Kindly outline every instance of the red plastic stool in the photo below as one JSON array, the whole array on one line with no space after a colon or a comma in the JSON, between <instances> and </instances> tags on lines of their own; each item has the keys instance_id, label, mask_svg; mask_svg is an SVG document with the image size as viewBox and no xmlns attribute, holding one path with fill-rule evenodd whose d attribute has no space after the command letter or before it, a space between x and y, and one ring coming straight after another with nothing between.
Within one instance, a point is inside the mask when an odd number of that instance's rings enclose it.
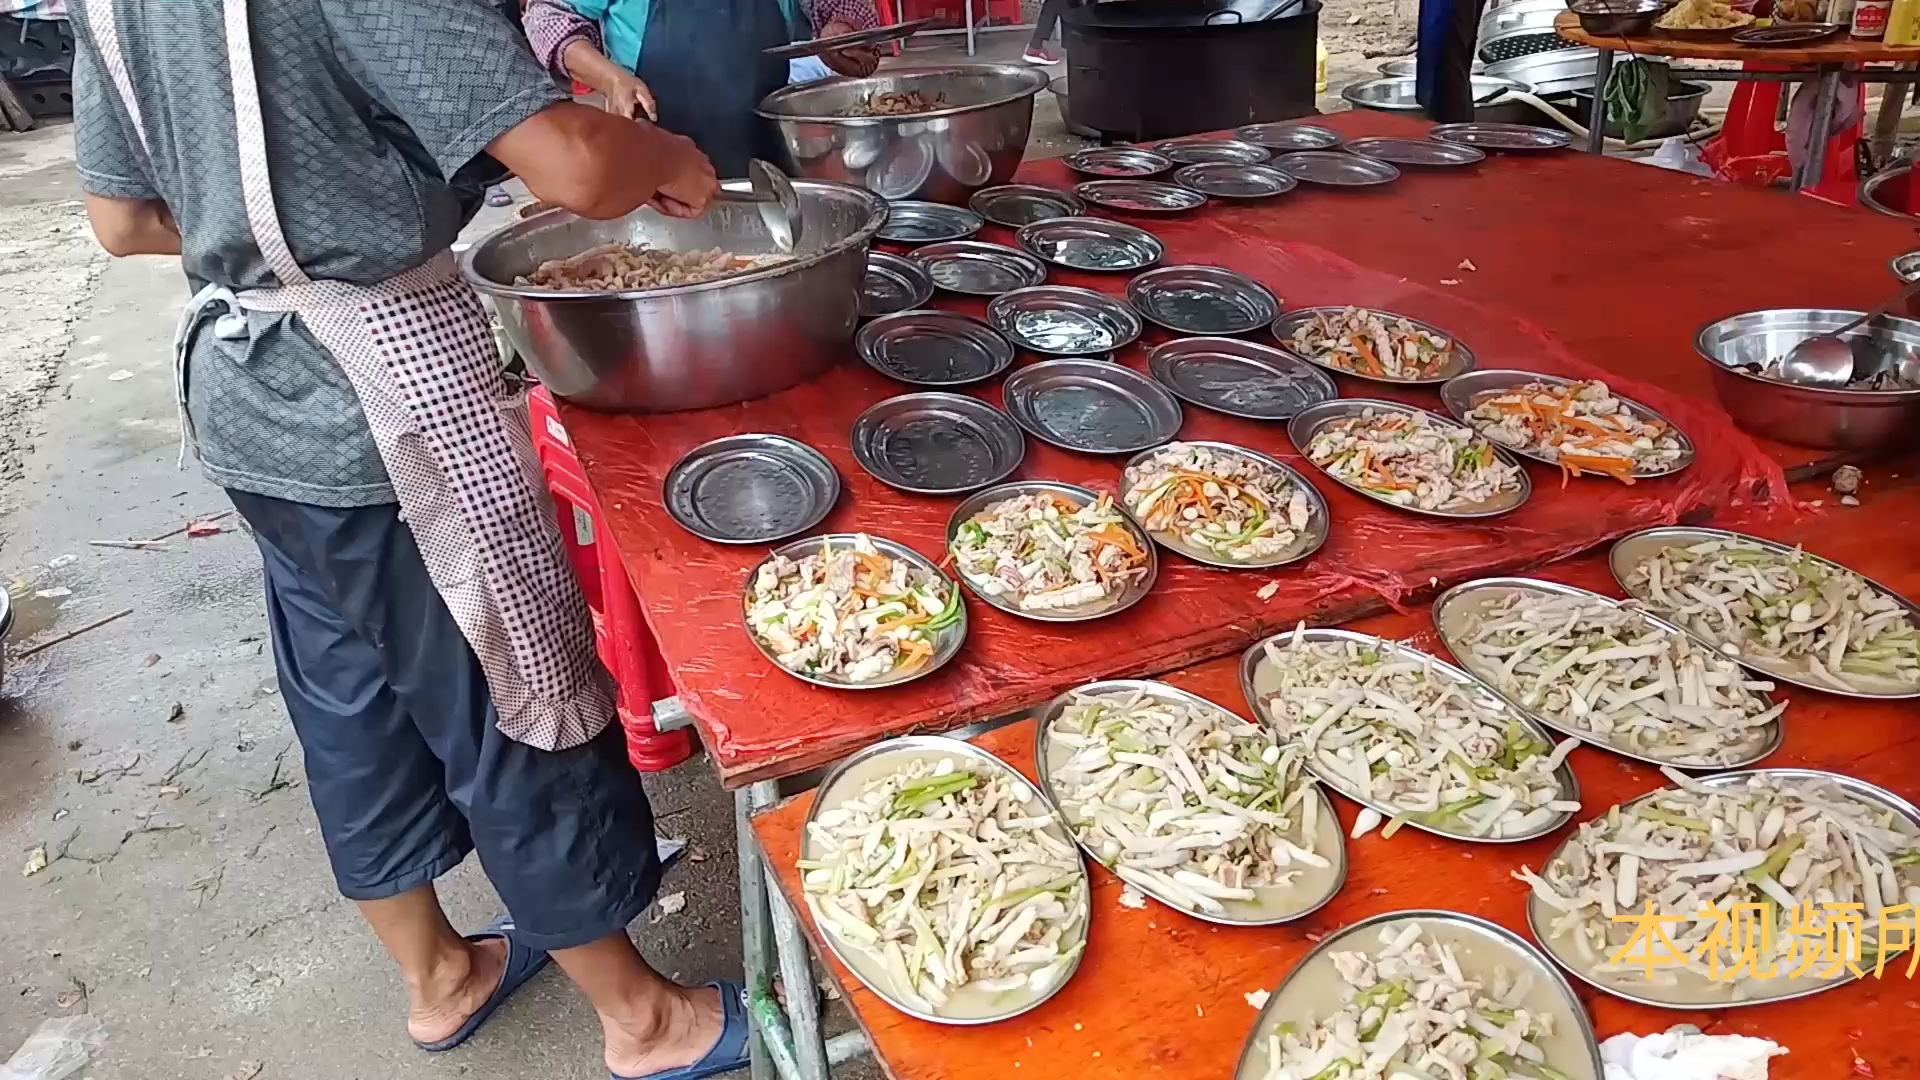
<instances>
[{"instance_id":1,"label":"red plastic stool","mask_svg":"<svg viewBox=\"0 0 1920 1080\"><path fill-rule=\"evenodd\" d=\"M605 520L547 390L535 386L528 399L535 447L554 501L567 554L581 582L593 620L598 652L617 685L617 711L625 732L630 762L641 772L662 772L691 756L691 738L685 729L661 733L652 720L652 702L673 693L672 677L647 626L623 564L602 525Z\"/></svg>"},{"instance_id":2,"label":"red plastic stool","mask_svg":"<svg viewBox=\"0 0 1920 1080\"><path fill-rule=\"evenodd\" d=\"M1736 85L1723 123L1722 132L1704 148L1703 159L1721 180L1767 187L1791 175L1792 166L1787 152L1785 132L1776 126L1786 85L1778 82L1744 82ZM1861 122L1829 139L1822 176L1804 191L1832 201L1850 202L1857 181L1855 165L1856 145L1864 137L1865 87L1859 87ZM1778 65L1749 62L1743 68L1750 71L1783 71L1796 70Z\"/></svg>"}]
</instances>

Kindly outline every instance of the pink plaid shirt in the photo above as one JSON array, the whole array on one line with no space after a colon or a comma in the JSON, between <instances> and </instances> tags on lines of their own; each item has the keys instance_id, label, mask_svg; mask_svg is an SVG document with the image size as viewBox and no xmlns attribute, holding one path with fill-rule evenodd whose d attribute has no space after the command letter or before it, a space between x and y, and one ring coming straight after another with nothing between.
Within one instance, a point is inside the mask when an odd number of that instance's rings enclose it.
<instances>
[{"instance_id":1,"label":"pink plaid shirt","mask_svg":"<svg viewBox=\"0 0 1920 1080\"><path fill-rule=\"evenodd\" d=\"M575 41L584 41L598 49L603 48L597 24L576 14L563 0L527 0L523 14L523 25L534 53L541 63L558 78L569 81L572 77L565 67L564 55L568 46ZM857 30L873 28L880 23L872 0L812 0L809 4L811 24L816 35L830 22L841 21Z\"/></svg>"}]
</instances>

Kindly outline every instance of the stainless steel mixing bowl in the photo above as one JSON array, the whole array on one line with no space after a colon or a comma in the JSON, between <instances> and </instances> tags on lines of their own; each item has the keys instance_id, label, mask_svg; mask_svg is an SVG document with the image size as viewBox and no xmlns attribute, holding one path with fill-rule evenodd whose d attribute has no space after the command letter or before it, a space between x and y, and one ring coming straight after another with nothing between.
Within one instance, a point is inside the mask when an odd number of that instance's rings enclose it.
<instances>
[{"instance_id":1,"label":"stainless steel mixing bowl","mask_svg":"<svg viewBox=\"0 0 1920 1080\"><path fill-rule=\"evenodd\" d=\"M718 200L700 220L678 220L645 208L617 221L594 221L556 209L504 227L483 238L460 256L461 270L470 284L492 300L509 342L551 392L578 404L614 411L656 413L706 408L757 398L790 387L851 356L869 242L886 220L886 204L877 195L848 185L796 179L804 227L795 261L697 285L629 292L557 292L512 284L544 263L609 243L640 243L681 252L720 248L740 255L773 253L773 243L756 204Z\"/></svg>"},{"instance_id":2,"label":"stainless steel mixing bowl","mask_svg":"<svg viewBox=\"0 0 1920 1080\"><path fill-rule=\"evenodd\" d=\"M783 88L762 100L757 113L777 125L800 176L859 184L889 199L916 199L963 205L974 190L1009 181L1023 159L1031 126L1034 98L1050 81L1044 69L1021 64L971 64L891 69L867 78L834 78ZM919 113L873 116L848 116L878 94L916 92L935 107Z\"/></svg>"},{"instance_id":3,"label":"stainless steel mixing bowl","mask_svg":"<svg viewBox=\"0 0 1920 1080\"><path fill-rule=\"evenodd\" d=\"M1806 339L1838 328L1861 314L1854 311L1811 309L1773 309L1746 313L1709 324L1696 337L1696 351L1709 363L1718 400L1737 425L1754 434L1805 447L1853 450L1877 450L1911 445L1920 439L1920 390L1868 391L1816 388L1779 382L1740 370L1743 364L1767 365ZM1900 357L1920 357L1920 322L1890 315L1845 336L1849 340L1865 337L1869 349L1889 351Z\"/></svg>"}]
</instances>

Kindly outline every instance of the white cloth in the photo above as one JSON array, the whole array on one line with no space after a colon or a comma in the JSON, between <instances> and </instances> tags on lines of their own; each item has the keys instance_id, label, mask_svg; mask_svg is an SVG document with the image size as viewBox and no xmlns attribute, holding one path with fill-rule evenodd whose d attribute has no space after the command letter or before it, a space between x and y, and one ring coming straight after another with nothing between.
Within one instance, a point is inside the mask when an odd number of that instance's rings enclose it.
<instances>
[{"instance_id":1,"label":"white cloth","mask_svg":"<svg viewBox=\"0 0 1920 1080\"><path fill-rule=\"evenodd\" d=\"M1624 1033L1605 1040L1600 1047L1607 1080L1767 1080L1770 1057L1787 1054L1788 1050L1769 1040L1737 1035L1706 1035L1691 1026L1679 1026L1667 1032L1643 1037Z\"/></svg>"}]
</instances>

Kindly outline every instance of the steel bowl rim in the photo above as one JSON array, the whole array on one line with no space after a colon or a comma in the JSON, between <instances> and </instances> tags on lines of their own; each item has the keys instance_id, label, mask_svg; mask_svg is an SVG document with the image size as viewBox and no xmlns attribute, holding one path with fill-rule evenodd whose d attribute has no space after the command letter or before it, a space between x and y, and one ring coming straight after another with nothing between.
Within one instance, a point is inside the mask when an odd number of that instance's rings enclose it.
<instances>
[{"instance_id":1,"label":"steel bowl rim","mask_svg":"<svg viewBox=\"0 0 1920 1080\"><path fill-rule=\"evenodd\" d=\"M1151 456L1174 446L1198 446L1220 453L1230 453L1279 472L1289 482L1305 490L1310 504L1318 513L1318 526L1306 530L1310 542L1296 552L1257 561L1241 562L1203 553L1148 529L1148 536L1170 551L1198 564L1224 570L1261 570L1272 569L1303 561L1318 553L1330 538L1332 527L1330 510L1323 495L1302 473L1268 454L1239 444L1216 440L1177 440L1136 452L1122 465L1119 501L1124 508L1129 473Z\"/></svg>"},{"instance_id":2,"label":"steel bowl rim","mask_svg":"<svg viewBox=\"0 0 1920 1080\"><path fill-rule=\"evenodd\" d=\"M1141 542L1148 558L1148 572L1140 584L1124 591L1111 607L1087 614L1061 615L1054 611L1033 612L1020 609L1016 602L1010 603L988 595L978 589L956 563L954 578L985 604L1007 614L1044 623L1067 624L1093 621L1118 614L1136 605L1148 595L1157 581L1159 567L1158 548L1116 494L1111 497L1125 527ZM950 554L954 537L963 523L997 503L1028 494L1044 492L1069 496L1087 505L1097 501L1102 493L1081 486L1060 481L1040 480L1017 480L1002 483L971 493L950 513L945 532L945 543Z\"/></svg>"},{"instance_id":3,"label":"steel bowl rim","mask_svg":"<svg viewBox=\"0 0 1920 1080\"><path fill-rule=\"evenodd\" d=\"M1421 108L1416 104L1389 104L1385 102L1363 99L1363 92L1369 88L1384 83L1403 83L1410 89L1415 80L1412 76L1383 76L1350 83L1340 91L1342 99L1355 108L1378 111L1399 112L1417 112ZM1531 92L1531 86L1525 81L1497 75L1490 75L1482 70L1471 72L1471 79L1511 84L1503 88L1510 92Z\"/></svg>"},{"instance_id":4,"label":"steel bowl rim","mask_svg":"<svg viewBox=\"0 0 1920 1080\"><path fill-rule=\"evenodd\" d=\"M1046 743L1049 726L1077 693L1137 690L1156 697L1204 705L1240 719L1231 709L1196 693L1155 679L1100 679L1070 688L1033 711L1035 768L1042 794L1058 818L1068 824L1069 834L1086 857L1099 864L1099 858L1071 827L1053 783L1053 770L1049 769ZM1175 913L1221 926L1276 926L1298 921L1318 912L1339 895L1349 878L1352 861L1344 828L1339 827L1337 813L1322 785L1314 783L1321 813L1331 815L1341 857L1341 869L1328 893L1303 910L1274 918L1238 919L1180 907L1140 885L1138 890Z\"/></svg>"},{"instance_id":5,"label":"steel bowl rim","mask_svg":"<svg viewBox=\"0 0 1920 1080\"><path fill-rule=\"evenodd\" d=\"M913 494L940 496L963 495L999 484L1018 470L1024 461L1025 449L1024 433L1005 412L980 399L968 395L937 390L926 390L889 397L870 406L857 417L850 431L849 447L864 470L887 486ZM991 423L1005 423L1015 437L1014 448L1010 463L1001 471L982 483L959 488L922 487L898 482L881 475L868 465L862 457L860 433L870 422L869 418L884 406L895 405L909 399L913 401L946 405L957 411L973 413L976 417L990 413L994 418Z\"/></svg>"},{"instance_id":6,"label":"steel bowl rim","mask_svg":"<svg viewBox=\"0 0 1920 1080\"><path fill-rule=\"evenodd\" d=\"M1195 334L1211 337L1223 337L1256 331L1263 326L1268 326L1285 311L1283 301L1274 291L1250 276L1223 266L1193 263L1177 263L1152 268L1136 275L1127 284L1126 303L1145 320L1165 329L1184 334ZM1228 283L1252 294L1257 301L1263 297L1274 316L1260 318L1243 329L1231 331L1197 331L1169 322L1151 313L1142 301L1147 290L1158 284L1160 279L1195 271L1233 280Z\"/></svg>"},{"instance_id":7,"label":"steel bowl rim","mask_svg":"<svg viewBox=\"0 0 1920 1080\"><path fill-rule=\"evenodd\" d=\"M871 318L856 331L854 342L855 351L869 367L886 378L905 385L938 388L967 386L988 380L1002 373L1013 364L1017 351L1013 343L1003 334L984 320L965 313L936 308L918 307ZM974 330L985 330L1001 347L993 347L994 365L986 374L955 381L937 382L909 381L882 367L875 359L876 338L893 322L903 321L908 315L960 324Z\"/></svg>"},{"instance_id":8,"label":"steel bowl rim","mask_svg":"<svg viewBox=\"0 0 1920 1080\"><path fill-rule=\"evenodd\" d=\"M1080 850L1071 829L1050 802L1042 787L1001 758L969 742L943 735L908 734L886 739L866 746L835 763L818 784L800 835L802 857L808 849L807 836L825 797L854 767L878 757L899 753L955 754L999 770L1021 783L1033 798L1045 805L1065 840L1073 844L1077 856ZM1087 950L1082 948L1053 987L1017 1010L982 1018L953 1018L907 1008L893 1000L894 995L867 982L842 951L836 935L816 923L819 935L835 958L860 981L890 1006L904 1014L927 1022L958 1027L974 1027L1015 1018L1040 1007L1063 990L1076 974ZM1077 858L1085 903L1080 937L1083 945L1091 931L1093 882L1083 857Z\"/></svg>"},{"instance_id":9,"label":"steel bowl rim","mask_svg":"<svg viewBox=\"0 0 1920 1080\"><path fill-rule=\"evenodd\" d=\"M1015 346L1041 355L1072 359L1085 357L1090 354L1042 348L999 323L1006 308L1019 299L1031 298L1040 293L1080 302L1085 307L1120 316L1123 323L1123 331L1115 343L1098 351L1102 355L1112 353L1136 341L1145 330L1140 314L1131 305L1101 292L1083 287L1043 283L1024 287L996 295L988 301L987 323Z\"/></svg>"},{"instance_id":10,"label":"steel bowl rim","mask_svg":"<svg viewBox=\"0 0 1920 1080\"><path fill-rule=\"evenodd\" d=\"M1082 215L1069 217L1047 219L1024 226L1016 231L1015 240L1020 249L1043 262L1069 269L1090 273L1127 273L1150 269L1158 265L1165 256L1165 244L1150 231L1124 222ZM1056 228L1069 223L1076 228L1087 229L1149 248L1154 257L1141 265L1101 270L1077 265L1044 255L1033 249L1033 237L1046 228Z\"/></svg>"},{"instance_id":11,"label":"steel bowl rim","mask_svg":"<svg viewBox=\"0 0 1920 1080\"><path fill-rule=\"evenodd\" d=\"M1476 369L1460 373L1441 385L1439 393L1443 406L1452 417L1461 423L1480 431L1466 416L1468 410L1460 406L1471 403L1457 400L1466 390L1449 394L1449 388L1454 382L1472 377L1483 378L1496 375L1520 376L1508 386L1515 389L1529 380L1539 380L1564 386L1589 381L1518 369ZM1635 471L1634 480L1656 479L1672 476L1690 467L1697 460L1698 448L1687 432L1665 415L1638 401L1617 392L1612 396L1644 420L1651 419L1666 425L1678 438L1682 445L1682 456L1674 463L1654 471ZM1557 468L1559 463L1534 450L1504 447L1516 455ZM1483 432L1479 433L1489 441L1501 445Z\"/></svg>"},{"instance_id":12,"label":"steel bowl rim","mask_svg":"<svg viewBox=\"0 0 1920 1080\"><path fill-rule=\"evenodd\" d=\"M1445 416L1418 407L1383 399L1337 397L1303 409L1288 421L1287 428L1289 439L1303 458L1340 486L1387 507L1431 517L1455 520L1486 520L1515 512L1525 506L1534 491L1531 476L1523 465L1502 446L1470 427ZM1425 510L1395 503L1337 477L1312 461L1304 445L1312 440L1308 426L1317 426L1322 417L1308 417L1312 411L1337 405L1369 407L1405 413L1421 413L1440 423L1463 428L1492 447L1497 458L1518 470L1520 480L1519 491L1512 505L1497 509L1466 512L1460 511Z\"/></svg>"},{"instance_id":13,"label":"steel bowl rim","mask_svg":"<svg viewBox=\"0 0 1920 1080\"><path fill-rule=\"evenodd\" d=\"M1712 368L1745 381L1768 387L1810 394L1830 404L1896 405L1920 399L1920 388L1884 390L1855 390L1811 386L1765 378L1724 363L1710 353L1707 346L1709 335L1736 320L1756 315L1827 314L1849 319L1858 317L1865 312L1823 308L1768 308L1745 312L1711 321L1697 330L1693 341L1696 354ZM1915 338L1914 348L1920 352L1920 321L1888 313L1873 322L1890 321ZM1871 327L1870 323L1849 333L1856 334Z\"/></svg>"},{"instance_id":14,"label":"steel bowl rim","mask_svg":"<svg viewBox=\"0 0 1920 1080\"><path fill-rule=\"evenodd\" d=\"M1469 688L1488 692L1499 712L1510 715L1551 746L1554 732L1534 721L1530 714L1514 710L1480 678L1459 666L1401 641L1339 628L1311 627L1284 630L1256 640L1242 654L1239 673L1242 692L1253 714L1263 723L1271 722L1254 691L1253 671L1264 659L1267 644L1303 634L1305 641L1350 641L1382 647L1428 661L1435 668L1465 684ZM1584 812L1559 810L1548 824L1522 836L1478 837L1431 827L1408 818L1405 825L1442 838L1464 842L1503 846L1529 842L1554 833ZM1321 771L1309 755L1307 766L1322 784L1348 800L1391 819L1400 812L1369 797L1361 798L1349 792L1344 777L1337 782ZM1561 785L1563 801L1582 802L1578 778L1569 761L1563 759L1553 772Z\"/></svg>"},{"instance_id":15,"label":"steel bowl rim","mask_svg":"<svg viewBox=\"0 0 1920 1080\"><path fill-rule=\"evenodd\" d=\"M1278 343L1277 348L1291 356L1335 374L1347 375L1360 380L1388 386L1439 386L1454 379L1478 370L1478 354L1455 334L1429 322L1389 310L1359 305L1320 305L1282 311L1269 325L1269 332ZM1464 366L1446 375L1416 379L1400 379L1356 373L1319 360L1293 349L1287 336L1282 333L1283 324L1291 331L1300 321L1324 314L1330 315L1343 313L1349 310L1365 311L1389 320L1402 320L1423 331L1446 338L1453 344L1456 354L1463 357Z\"/></svg>"},{"instance_id":16,"label":"steel bowl rim","mask_svg":"<svg viewBox=\"0 0 1920 1080\"><path fill-rule=\"evenodd\" d=\"M1301 411L1326 401L1338 398L1338 387L1324 369L1307 363L1281 349L1242 337L1207 335L1177 338L1157 345L1148 352L1149 376L1162 383L1176 398L1212 412L1265 422L1279 422L1289 418L1251 416L1241 412L1229 412L1190 396L1159 375L1159 368L1178 358L1186 351L1198 347L1207 347L1229 352L1235 347L1253 350L1254 356L1241 355L1236 358L1255 365L1279 367L1279 362L1300 365L1300 373L1312 380L1315 386L1325 392L1320 399L1302 407Z\"/></svg>"},{"instance_id":17,"label":"steel bowl rim","mask_svg":"<svg viewBox=\"0 0 1920 1080\"><path fill-rule=\"evenodd\" d=\"M797 96L802 92L822 88L822 81L786 86L769 93L755 107L756 116L773 121L847 127L862 127L945 118L986 110L1031 99L1047 87L1051 79L1045 70L1022 64L979 63L959 65L930 65L889 69L884 73L887 77L960 73L985 73L1013 77L1016 81L1028 84L987 102L936 109L923 112L854 117L776 112L766 107ZM833 76L824 83L835 86L868 82L876 77Z\"/></svg>"},{"instance_id":18,"label":"steel bowl rim","mask_svg":"<svg viewBox=\"0 0 1920 1080\"><path fill-rule=\"evenodd\" d=\"M1045 369L1044 374L1059 370L1066 365L1102 365L1097 373L1108 377L1117 371L1126 373L1117 376L1117 380L1124 380L1130 377L1139 379L1149 393L1164 395L1164 404L1170 406L1176 420L1168 437L1148 446L1130 447L1108 451L1094 450L1061 442L1053 435L1026 425L1010 406L1006 411L1021 428L1047 444L1072 453L1099 456L1136 453L1143 449L1149 449L1177 439L1179 429L1184 423L1184 413L1177 398L1155 380L1117 362L1082 356L1057 356L1019 369L1001 385L1005 401L1007 384L1014 384L1016 389L1037 376L1028 373ZM1138 395L1134 386L1130 383L1126 388L1128 392Z\"/></svg>"},{"instance_id":19,"label":"steel bowl rim","mask_svg":"<svg viewBox=\"0 0 1920 1080\"><path fill-rule=\"evenodd\" d=\"M1431 620L1441 641L1461 668L1477 675L1466 661L1443 620L1442 610L1483 590L1502 589L1597 599L1612 607L1636 613L1662 632L1685 637L1702 647L1698 639L1649 609L1634 607L1600 593L1546 580L1516 576L1501 576L1471 580L1447 589L1431 603ZM1784 715L1769 720L1770 735L1753 756L1732 764L1698 765L1670 761L1616 745L1597 733L1568 726L1528 707L1508 695L1492 680L1481 677L1483 683L1515 710L1532 717L1543 727L1592 747L1645 764L1695 772L1715 772L1748 768L1774 754L1784 742ZM1770 692L1752 691L1771 707L1775 703Z\"/></svg>"},{"instance_id":20,"label":"steel bowl rim","mask_svg":"<svg viewBox=\"0 0 1920 1080\"><path fill-rule=\"evenodd\" d=\"M852 543L859 536L865 535L882 554L905 560L935 574L951 588L958 589L961 585L930 559L904 544L876 534L852 532L817 534L789 542L771 552L748 571L740 593L741 627L764 658L776 669L801 681L824 689L862 691L885 689L907 684L933 674L948 664L965 645L970 629L969 615L963 596L959 621L940 634L951 643L936 646L934 655L927 665L902 677L858 683L831 680L794 671L779 664L771 651L747 623L746 612L751 602L754 581L761 566L782 555L792 557L813 552L799 550L839 542Z\"/></svg>"},{"instance_id":21,"label":"steel bowl rim","mask_svg":"<svg viewBox=\"0 0 1920 1080\"><path fill-rule=\"evenodd\" d=\"M1858 979L1850 974L1807 989L1782 995L1693 1004L1674 1004L1624 991L1597 981L1561 959L1558 952L1547 944L1551 936L1542 933L1537 907L1544 905L1529 889L1526 902L1527 926L1543 951L1562 972L1601 993L1649 1007L1703 1011L1777 1004L1804 998L1849 985ZM1920 810L1896 794L1870 782L1828 770L1783 766L1779 767L1734 769L1691 778L1696 783L1712 786L1730 786L1751 775L1768 774L1790 779L1825 779L1854 795L1883 800L1886 806L1920 828ZM1541 864L1543 874L1578 836L1577 831L1564 838ZM1608 807L1608 812L1617 807L1624 809L1672 789L1670 784Z\"/></svg>"},{"instance_id":22,"label":"steel bowl rim","mask_svg":"<svg viewBox=\"0 0 1920 1080\"><path fill-rule=\"evenodd\" d=\"M799 440L776 433L746 432L712 439L690 448L676 460L662 480L662 500L671 518L690 533L708 542L736 546L758 545L789 540L810 530L831 514L842 490L842 481L837 470L822 452ZM697 454L707 451L706 456L731 448L731 444L745 445L747 440L770 440L795 457L805 460L822 469L831 481L821 509L802 525L774 536L746 538L725 537L692 528L672 511L673 482Z\"/></svg>"},{"instance_id":23,"label":"steel bowl rim","mask_svg":"<svg viewBox=\"0 0 1920 1080\"><path fill-rule=\"evenodd\" d=\"M851 250L867 248L887 219L887 201L867 189L834 181L795 178L790 181L797 191L817 187L852 193L867 204L867 218L860 228L817 252L782 263L705 282L651 289L618 291L545 290L496 282L479 273L475 267L477 257L510 231L561 215L576 216L559 207L502 225L478 239L456 257L462 278L475 290L489 296L534 303L607 302L630 302L674 299L805 272ZM654 212L641 207L633 213Z\"/></svg>"}]
</instances>

